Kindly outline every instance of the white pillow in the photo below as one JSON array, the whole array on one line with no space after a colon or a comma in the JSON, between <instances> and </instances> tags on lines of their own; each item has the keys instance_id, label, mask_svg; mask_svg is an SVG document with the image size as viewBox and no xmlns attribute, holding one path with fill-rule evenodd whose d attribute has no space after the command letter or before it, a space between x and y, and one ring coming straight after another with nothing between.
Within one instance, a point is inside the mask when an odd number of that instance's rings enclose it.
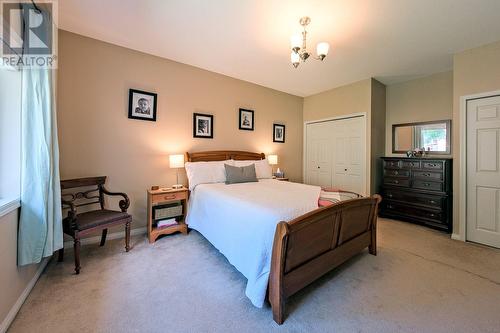
<instances>
[{"instance_id":1,"label":"white pillow","mask_svg":"<svg viewBox=\"0 0 500 333\"><path fill-rule=\"evenodd\" d=\"M224 164L234 165L232 160L228 160L224 161L202 162L185 162L185 168L189 184L189 189L192 190L199 184L216 183L223 183L226 181L226 177Z\"/></svg>"},{"instance_id":2,"label":"white pillow","mask_svg":"<svg viewBox=\"0 0 500 333\"><path fill-rule=\"evenodd\" d=\"M253 164L255 164L256 174L257 178L260 179L272 178L272 168L270 164L268 163L267 159L263 159L265 160L234 160L234 166L240 167L247 166Z\"/></svg>"}]
</instances>

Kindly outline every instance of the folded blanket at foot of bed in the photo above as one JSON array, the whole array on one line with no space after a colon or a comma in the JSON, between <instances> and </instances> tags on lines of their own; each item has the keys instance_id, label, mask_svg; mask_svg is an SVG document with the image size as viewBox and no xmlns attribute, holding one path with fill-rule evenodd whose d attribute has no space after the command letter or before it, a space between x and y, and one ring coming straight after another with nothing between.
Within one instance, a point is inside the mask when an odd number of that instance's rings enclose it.
<instances>
[{"instance_id":1,"label":"folded blanket at foot of bed","mask_svg":"<svg viewBox=\"0 0 500 333\"><path fill-rule=\"evenodd\" d=\"M320 194L318 202L318 206L321 207L329 206L341 201L358 198L362 197L361 195L354 192L346 191L340 189L334 188L322 188Z\"/></svg>"}]
</instances>

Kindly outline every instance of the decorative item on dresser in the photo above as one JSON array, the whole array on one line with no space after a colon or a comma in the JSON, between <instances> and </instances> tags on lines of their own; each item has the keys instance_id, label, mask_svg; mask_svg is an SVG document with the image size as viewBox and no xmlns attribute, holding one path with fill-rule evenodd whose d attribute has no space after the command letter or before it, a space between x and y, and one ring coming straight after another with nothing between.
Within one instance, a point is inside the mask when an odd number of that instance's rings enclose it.
<instances>
[{"instance_id":1,"label":"decorative item on dresser","mask_svg":"<svg viewBox=\"0 0 500 333\"><path fill-rule=\"evenodd\" d=\"M147 211L147 222L148 238L150 243L154 243L160 235L171 234L178 231L187 234L187 226L184 221L186 216L187 211L188 189L183 187L182 188L170 189L147 190L147 198L148 206Z\"/></svg>"},{"instance_id":2,"label":"decorative item on dresser","mask_svg":"<svg viewBox=\"0 0 500 333\"><path fill-rule=\"evenodd\" d=\"M425 225L452 233L452 158L414 158L392 157L383 157L383 177L382 194L383 198L380 215L384 217L394 218Z\"/></svg>"}]
</instances>

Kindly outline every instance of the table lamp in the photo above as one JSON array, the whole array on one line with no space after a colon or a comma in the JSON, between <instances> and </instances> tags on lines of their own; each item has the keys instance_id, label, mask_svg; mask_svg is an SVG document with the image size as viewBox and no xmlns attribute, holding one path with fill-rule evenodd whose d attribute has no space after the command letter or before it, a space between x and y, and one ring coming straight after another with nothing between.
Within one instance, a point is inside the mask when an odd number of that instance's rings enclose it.
<instances>
[{"instance_id":1,"label":"table lamp","mask_svg":"<svg viewBox=\"0 0 500 333\"><path fill-rule=\"evenodd\" d=\"M268 155L268 162L271 166L277 165L278 163L278 156L276 155ZM274 169L272 166L272 174L274 175Z\"/></svg>"},{"instance_id":2,"label":"table lamp","mask_svg":"<svg viewBox=\"0 0 500 333\"><path fill-rule=\"evenodd\" d=\"M184 186L181 184L179 184L179 169L184 167L184 155L180 154L175 154L177 155L169 155L169 160L170 168L175 168L176 170L176 184L172 186L172 188L177 189L181 188Z\"/></svg>"}]
</instances>

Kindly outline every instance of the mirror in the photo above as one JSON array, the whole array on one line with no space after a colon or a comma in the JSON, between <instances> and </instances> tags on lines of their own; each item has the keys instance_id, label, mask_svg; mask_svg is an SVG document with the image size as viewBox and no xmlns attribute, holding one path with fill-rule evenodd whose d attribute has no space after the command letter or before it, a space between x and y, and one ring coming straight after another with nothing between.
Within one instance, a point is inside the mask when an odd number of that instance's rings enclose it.
<instances>
[{"instance_id":1,"label":"mirror","mask_svg":"<svg viewBox=\"0 0 500 333\"><path fill-rule=\"evenodd\" d=\"M451 120L445 120L441 121L437 121L416 123L396 124L392 126L392 153L405 153L408 151L412 151L418 148L425 150L429 154L450 154L451 152L450 140L451 134Z\"/></svg>"}]
</instances>

